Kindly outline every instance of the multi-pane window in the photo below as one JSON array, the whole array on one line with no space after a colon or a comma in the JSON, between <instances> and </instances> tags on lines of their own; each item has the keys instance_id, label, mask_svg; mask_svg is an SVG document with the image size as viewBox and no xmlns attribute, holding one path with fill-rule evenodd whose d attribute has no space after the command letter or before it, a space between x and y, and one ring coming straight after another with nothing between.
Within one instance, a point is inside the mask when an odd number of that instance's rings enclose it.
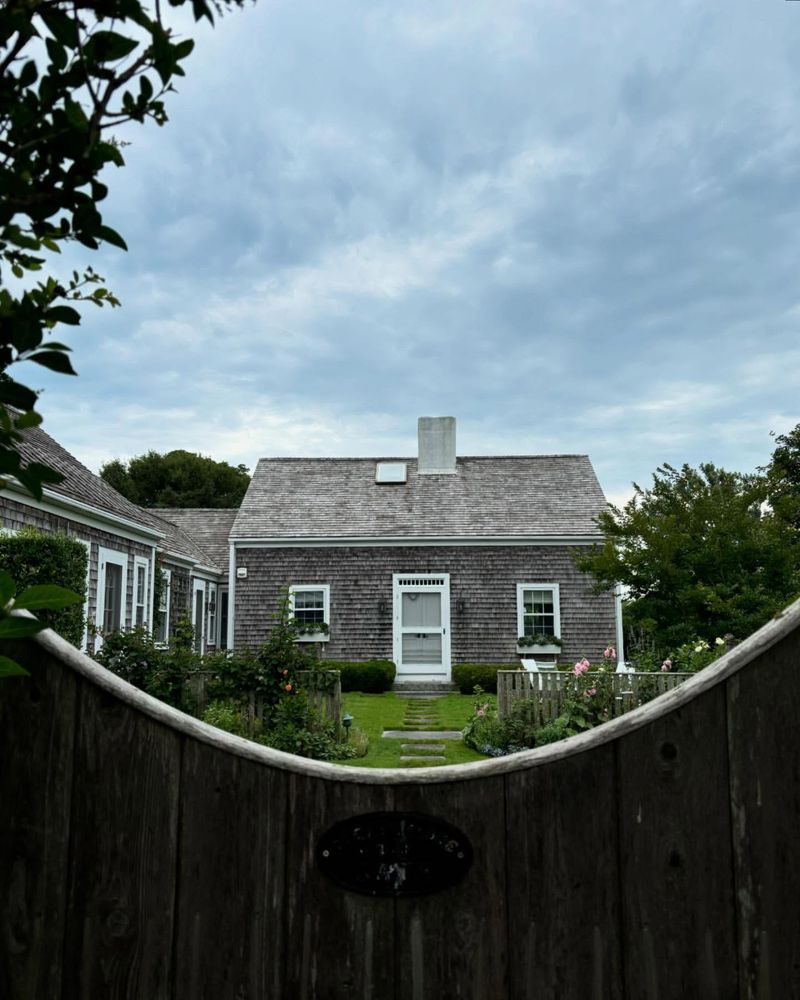
<instances>
[{"instance_id":1,"label":"multi-pane window","mask_svg":"<svg viewBox=\"0 0 800 1000\"><path fill-rule=\"evenodd\" d=\"M325 584L318 585L297 585L290 587L290 611L301 631L307 637L316 634L321 635L326 632L329 624L329 602L330 586Z\"/></svg>"},{"instance_id":2,"label":"multi-pane window","mask_svg":"<svg viewBox=\"0 0 800 1000\"><path fill-rule=\"evenodd\" d=\"M147 608L148 600L148 585L149 565L148 561L140 557L136 557L134 565L134 625L139 626L145 626L148 616Z\"/></svg>"},{"instance_id":3,"label":"multi-pane window","mask_svg":"<svg viewBox=\"0 0 800 1000\"><path fill-rule=\"evenodd\" d=\"M165 569L161 571L162 584L159 599L159 604L156 615L156 621L154 635L155 641L163 645L168 642L170 631L171 570Z\"/></svg>"},{"instance_id":4,"label":"multi-pane window","mask_svg":"<svg viewBox=\"0 0 800 1000\"><path fill-rule=\"evenodd\" d=\"M120 628L121 622L123 581L122 576L122 568L119 564L107 563L105 568L104 581L104 597L102 627L105 633L116 631Z\"/></svg>"},{"instance_id":5,"label":"multi-pane window","mask_svg":"<svg viewBox=\"0 0 800 1000\"><path fill-rule=\"evenodd\" d=\"M128 558L126 554L115 550L105 548L101 546L98 550L98 566L97 597L95 623L104 635L125 627L127 619L127 576ZM102 644L102 634L95 639L95 652Z\"/></svg>"},{"instance_id":6,"label":"multi-pane window","mask_svg":"<svg viewBox=\"0 0 800 1000\"><path fill-rule=\"evenodd\" d=\"M217 612L217 585L214 583L208 583L207 624L207 643L216 645Z\"/></svg>"},{"instance_id":7,"label":"multi-pane window","mask_svg":"<svg viewBox=\"0 0 800 1000\"><path fill-rule=\"evenodd\" d=\"M518 584L517 592L518 635L523 636L547 635L560 637L559 589L557 584Z\"/></svg>"}]
</instances>

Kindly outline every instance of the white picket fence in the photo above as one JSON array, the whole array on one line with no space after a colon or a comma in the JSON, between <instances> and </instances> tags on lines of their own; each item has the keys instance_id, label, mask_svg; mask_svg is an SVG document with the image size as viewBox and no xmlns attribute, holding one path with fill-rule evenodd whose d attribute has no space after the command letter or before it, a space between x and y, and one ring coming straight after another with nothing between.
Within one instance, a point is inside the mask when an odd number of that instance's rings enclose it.
<instances>
[{"instance_id":1,"label":"white picket fence","mask_svg":"<svg viewBox=\"0 0 800 1000\"><path fill-rule=\"evenodd\" d=\"M540 709L533 720L535 726L543 726L561 714L567 694L576 690L579 682L572 671L547 670L538 672L499 670L497 674L498 685L497 694L498 714L500 718L507 716L516 701L523 699L537 703ZM608 705L609 718L615 718L678 686L694 675L690 673L655 672L611 673L589 671L582 675L584 689L588 680Z\"/></svg>"}]
</instances>

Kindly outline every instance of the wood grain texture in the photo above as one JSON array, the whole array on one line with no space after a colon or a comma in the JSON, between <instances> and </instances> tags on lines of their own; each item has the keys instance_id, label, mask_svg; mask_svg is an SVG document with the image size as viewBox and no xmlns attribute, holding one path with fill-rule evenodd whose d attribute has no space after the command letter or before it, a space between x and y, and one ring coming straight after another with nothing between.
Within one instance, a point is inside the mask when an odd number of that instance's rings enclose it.
<instances>
[{"instance_id":1,"label":"wood grain texture","mask_svg":"<svg viewBox=\"0 0 800 1000\"><path fill-rule=\"evenodd\" d=\"M24 663L32 676L0 680L0 732L3 746L0 767L0 996L7 1000L49 1000L60 995L65 918L66 882L72 778L75 705L77 682L75 675L43 653L31 642L0 645L0 652Z\"/></svg>"},{"instance_id":2,"label":"wood grain texture","mask_svg":"<svg viewBox=\"0 0 800 1000\"><path fill-rule=\"evenodd\" d=\"M349 786L292 774L289 795L289 823L285 854L286 866L286 946L284 954L282 991L275 995L280 1000L393 1000L397 971L394 944L393 899L369 897L342 889L319 872L314 860L314 851L319 837L336 823L355 815L393 810L393 789L376 786Z\"/></svg>"},{"instance_id":3,"label":"wood grain texture","mask_svg":"<svg viewBox=\"0 0 800 1000\"><path fill-rule=\"evenodd\" d=\"M139 998L161 1000L170 996L180 753L180 736L105 693L85 684L79 690L78 735L75 753L69 893L69 909L72 916L65 941L64 996L103 1000Z\"/></svg>"},{"instance_id":4,"label":"wood grain texture","mask_svg":"<svg viewBox=\"0 0 800 1000\"><path fill-rule=\"evenodd\" d=\"M621 996L620 919L618 890L616 800L613 748L605 747L541 768L507 776L507 817L509 957L510 999L523 1000L612 1000Z\"/></svg>"},{"instance_id":5,"label":"wood grain texture","mask_svg":"<svg viewBox=\"0 0 800 1000\"><path fill-rule=\"evenodd\" d=\"M728 785L724 689L719 688L617 742L624 970L628 994L655 1000L677 1000L693 996L701 1000L728 1000L736 995L738 986Z\"/></svg>"},{"instance_id":6,"label":"wood grain texture","mask_svg":"<svg viewBox=\"0 0 800 1000\"><path fill-rule=\"evenodd\" d=\"M451 888L431 895L395 901L395 932L397 963L397 1000L419 1000L433 996L474 1000L507 996L508 930L506 922L506 864L504 852L505 789L502 777L474 781L468 785L445 785L433 787L399 786L395 789L395 810L427 814L447 821L468 837L473 851L472 867L463 880Z\"/></svg>"},{"instance_id":7,"label":"wood grain texture","mask_svg":"<svg viewBox=\"0 0 800 1000\"><path fill-rule=\"evenodd\" d=\"M283 927L286 826L288 775L190 740L184 748L182 772L174 1000L255 1000L280 996L283 953L287 946Z\"/></svg>"},{"instance_id":8,"label":"wood grain texture","mask_svg":"<svg viewBox=\"0 0 800 1000\"><path fill-rule=\"evenodd\" d=\"M800 997L800 865L797 858L800 833L800 712L797 687L800 676L800 634L795 632L728 682L728 737L730 760L730 802L733 830L741 980L740 997L749 1000L767 1000L774 997L790 1000Z\"/></svg>"}]
</instances>

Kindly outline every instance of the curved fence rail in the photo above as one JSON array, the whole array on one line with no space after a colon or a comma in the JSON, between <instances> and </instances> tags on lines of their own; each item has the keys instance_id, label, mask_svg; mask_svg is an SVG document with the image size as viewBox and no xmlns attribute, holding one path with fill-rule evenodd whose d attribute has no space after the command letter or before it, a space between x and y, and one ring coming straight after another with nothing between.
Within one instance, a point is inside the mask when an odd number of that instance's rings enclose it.
<instances>
[{"instance_id":1,"label":"curved fence rail","mask_svg":"<svg viewBox=\"0 0 800 1000\"><path fill-rule=\"evenodd\" d=\"M49 632L14 649L33 676L0 683L0 997L16 1000L217 1000L326 998L584 1000L700 998L779 1000L800 996L800 734L797 683L800 673L800 603L680 688L598 729L568 741L495 761L420 771L372 771L299 760L211 729L131 688ZM473 863L451 887L418 896L361 894L342 887L319 862L318 845L333 843L337 824L377 812L384 824L433 821L455 833L444 849L468 843ZM362 845L360 824L349 822L351 875L380 844Z\"/></svg>"}]
</instances>

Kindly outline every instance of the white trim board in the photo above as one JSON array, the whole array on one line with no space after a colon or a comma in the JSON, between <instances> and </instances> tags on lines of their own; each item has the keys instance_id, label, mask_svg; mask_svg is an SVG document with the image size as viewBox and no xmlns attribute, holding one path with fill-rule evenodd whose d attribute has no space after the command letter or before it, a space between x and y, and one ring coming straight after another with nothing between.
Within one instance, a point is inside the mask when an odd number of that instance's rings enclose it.
<instances>
[{"instance_id":1,"label":"white trim board","mask_svg":"<svg viewBox=\"0 0 800 1000\"><path fill-rule=\"evenodd\" d=\"M66 518L80 524L114 534L123 539L152 545L153 539L160 540L164 538L164 533L94 507L88 504L45 490L45 500L40 501L13 488L13 483L10 488L6 487L3 492L9 499L36 510Z\"/></svg>"}]
</instances>

